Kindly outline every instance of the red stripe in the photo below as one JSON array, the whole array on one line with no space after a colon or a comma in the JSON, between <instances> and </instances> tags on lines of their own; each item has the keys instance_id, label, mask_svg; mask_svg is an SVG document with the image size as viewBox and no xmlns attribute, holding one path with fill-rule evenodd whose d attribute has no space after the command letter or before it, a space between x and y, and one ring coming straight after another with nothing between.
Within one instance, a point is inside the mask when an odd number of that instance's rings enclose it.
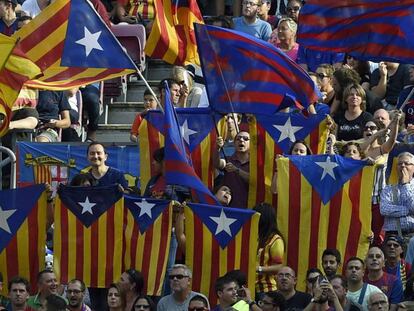
<instances>
[{"instance_id":1,"label":"red stripe","mask_svg":"<svg viewBox=\"0 0 414 311\"><path fill-rule=\"evenodd\" d=\"M131 267L124 267L127 269L132 268L132 267L137 268L137 259L136 257L138 245L138 240L140 233L138 226L138 223L137 223L134 218L133 222L134 222L132 234L132 236L130 237L131 241L131 251L130 249L131 255Z\"/></svg>"},{"instance_id":2,"label":"red stripe","mask_svg":"<svg viewBox=\"0 0 414 311\"><path fill-rule=\"evenodd\" d=\"M162 59L165 55L169 49L170 45L169 35L166 24L170 23L166 20L166 16L172 16L172 12L164 10L163 4L161 0L155 0L154 4L157 13L155 19L156 19L155 26L159 25L159 30L160 35L157 39L157 42L152 54L153 55L149 55L154 58L158 58Z\"/></svg>"},{"instance_id":3,"label":"red stripe","mask_svg":"<svg viewBox=\"0 0 414 311\"><path fill-rule=\"evenodd\" d=\"M165 163L165 167L167 171L190 176L199 178L195 172L194 173L194 169L192 166L188 165L182 161L176 160L166 160Z\"/></svg>"},{"instance_id":4,"label":"red stripe","mask_svg":"<svg viewBox=\"0 0 414 311\"><path fill-rule=\"evenodd\" d=\"M146 121L147 123L148 139L149 147L150 157L152 160L152 156L155 150L159 149L161 147L160 145L159 136L159 132L150 122ZM152 161L151 162L151 176L154 176L155 173L154 168Z\"/></svg>"},{"instance_id":5,"label":"red stripe","mask_svg":"<svg viewBox=\"0 0 414 311\"><path fill-rule=\"evenodd\" d=\"M319 225L321 217L326 217L326 215L321 215L321 201L320 197L312 187L311 217L310 230L309 234L310 234L309 257L309 264L308 262L309 267L317 267L319 262L318 253L319 231Z\"/></svg>"},{"instance_id":6,"label":"red stripe","mask_svg":"<svg viewBox=\"0 0 414 311\"><path fill-rule=\"evenodd\" d=\"M105 286L109 286L113 281L113 271L114 261L115 243L118 243L115 236L115 214L116 204L115 202L113 206L112 206L106 211L105 216L107 220L107 225L106 230L107 234L106 243L106 261L107 262L103 263L96 257L97 263L95 264L105 264L106 267L105 272Z\"/></svg>"},{"instance_id":7,"label":"red stripe","mask_svg":"<svg viewBox=\"0 0 414 311\"><path fill-rule=\"evenodd\" d=\"M147 229L145 233L146 235L144 244L142 248L143 254L142 269L145 270L144 278L148 280L151 277L149 273L149 269L151 260L151 251L152 247L158 247L158 245L153 245L154 226L153 225L148 228Z\"/></svg>"},{"instance_id":8,"label":"red stripe","mask_svg":"<svg viewBox=\"0 0 414 311\"><path fill-rule=\"evenodd\" d=\"M35 62L41 69L46 71L52 65L61 59L62 53L63 55L63 50L65 41L61 41L53 48L44 53L41 58L40 58Z\"/></svg>"},{"instance_id":9,"label":"red stripe","mask_svg":"<svg viewBox=\"0 0 414 311\"><path fill-rule=\"evenodd\" d=\"M353 256L357 255L358 246L361 233L362 227L359 214L360 208L360 197L362 177L362 170L352 178L349 182L349 195L352 206L351 222L350 226L344 259ZM372 195L370 193L365 195ZM346 262L346 260L343 261Z\"/></svg>"},{"instance_id":10,"label":"red stripe","mask_svg":"<svg viewBox=\"0 0 414 311\"><path fill-rule=\"evenodd\" d=\"M248 91L232 90L228 90L227 94L222 95L219 99L223 102L227 102L229 98L233 99L237 99L238 102L243 103L259 102L263 105L275 106L279 106L284 98L284 94L272 93L268 92L256 91Z\"/></svg>"},{"instance_id":11,"label":"red stripe","mask_svg":"<svg viewBox=\"0 0 414 311\"><path fill-rule=\"evenodd\" d=\"M68 242L69 235L68 224L68 208L61 201L61 212L60 210L61 216L61 238L60 236L61 242L61 261L60 259L61 265L60 263L61 269L61 277L60 282L61 284L65 284L69 281L68 278L68 268L69 262L68 255L69 251Z\"/></svg>"},{"instance_id":12,"label":"red stripe","mask_svg":"<svg viewBox=\"0 0 414 311\"><path fill-rule=\"evenodd\" d=\"M37 279L37 275L39 271L40 264L39 260L39 242L40 244L40 248L44 248L44 241L39 241L39 236L38 231L39 229L38 216L45 217L47 216L42 214L36 202L36 206L32 210L29 215L28 219L29 233L29 252L30 274L30 279L32 283ZM42 196L38 197L41 201ZM46 227L41 229L46 230ZM40 215L37 214L40 213ZM43 259L44 261L44 256Z\"/></svg>"},{"instance_id":13,"label":"red stripe","mask_svg":"<svg viewBox=\"0 0 414 311\"><path fill-rule=\"evenodd\" d=\"M84 261L84 226L77 218L76 220L75 228L76 230L76 267L75 272L76 278L84 279L86 277L83 275Z\"/></svg>"},{"instance_id":14,"label":"red stripe","mask_svg":"<svg viewBox=\"0 0 414 311\"><path fill-rule=\"evenodd\" d=\"M176 25L175 28L178 40L178 54L175 62L173 62L177 65L183 65L187 57L187 50L191 49L190 43L187 42L186 33L186 32L185 28L189 28L188 27L187 25Z\"/></svg>"},{"instance_id":15,"label":"red stripe","mask_svg":"<svg viewBox=\"0 0 414 311\"><path fill-rule=\"evenodd\" d=\"M249 259L251 255L250 251L256 251L251 248L250 241L250 239L252 234L255 236L258 234L256 232L252 233L251 231L251 221L247 221L243 226L242 231L242 245L241 249L242 251L241 255L240 270L244 271L248 276L249 264Z\"/></svg>"},{"instance_id":16,"label":"red stripe","mask_svg":"<svg viewBox=\"0 0 414 311\"><path fill-rule=\"evenodd\" d=\"M235 238L227 245L226 250L227 248L227 264L226 271L229 271L234 270L235 262L236 247ZM241 234L241 232L237 233L240 234Z\"/></svg>"},{"instance_id":17,"label":"red stripe","mask_svg":"<svg viewBox=\"0 0 414 311\"><path fill-rule=\"evenodd\" d=\"M19 255L18 252L17 236L14 236L6 247L5 249L6 251L7 275L8 279L19 274L19 267L16 261Z\"/></svg>"},{"instance_id":18,"label":"red stripe","mask_svg":"<svg viewBox=\"0 0 414 311\"><path fill-rule=\"evenodd\" d=\"M343 191L340 191L334 195L330 201L330 210L329 223L327 239L327 248L337 248L338 230L338 229L340 225L340 217Z\"/></svg>"},{"instance_id":19,"label":"red stripe","mask_svg":"<svg viewBox=\"0 0 414 311\"><path fill-rule=\"evenodd\" d=\"M213 159L211 155L213 155L216 150L216 148L217 134L215 129L213 129L210 133L210 153L208 154L209 164L209 168L208 185L209 189L212 189L214 182L214 178L213 174L215 167L214 169Z\"/></svg>"},{"instance_id":20,"label":"red stripe","mask_svg":"<svg viewBox=\"0 0 414 311\"><path fill-rule=\"evenodd\" d=\"M257 143L257 182L258 184L256 190L257 191L256 198L256 204L260 203L265 201L265 192L266 188L265 181L265 174L264 170L266 149L266 132L261 125L257 123L257 136L263 140ZM253 208L250 205L249 208Z\"/></svg>"},{"instance_id":21,"label":"red stripe","mask_svg":"<svg viewBox=\"0 0 414 311\"><path fill-rule=\"evenodd\" d=\"M201 286L202 268L204 264L212 264L207 262L203 261L203 243L204 245L203 226L204 226L201 220L192 212L193 221L194 225L194 245L192 246L194 254L193 255L193 264L192 268L193 276L193 286L195 291L200 290ZM186 234L192 234L190 232ZM188 246L185 247L188 248Z\"/></svg>"},{"instance_id":22,"label":"red stripe","mask_svg":"<svg viewBox=\"0 0 414 311\"><path fill-rule=\"evenodd\" d=\"M318 148L320 135L319 130L319 123L311 132L309 135L310 143L309 147L313 155L314 154L318 154ZM322 123L324 121L323 119Z\"/></svg>"},{"instance_id":23,"label":"red stripe","mask_svg":"<svg viewBox=\"0 0 414 311\"><path fill-rule=\"evenodd\" d=\"M123 271L127 270L125 263L126 257L126 252L127 248L126 243L127 239L129 239L131 244L132 242L132 237L126 237L126 232L127 231L123 230L122 249L126 251L123 251L122 254L122 265L121 270ZM123 217L123 222L122 222L125 229L129 224L128 221L128 213L130 213L129 210L125 204L124 202Z\"/></svg>"},{"instance_id":24,"label":"red stripe","mask_svg":"<svg viewBox=\"0 0 414 311\"><path fill-rule=\"evenodd\" d=\"M291 267L294 271L298 271L298 265L299 235L300 221L301 199L300 192L301 194L301 174L297 168L291 163L289 163L289 201L290 203L288 208L289 212L288 232L287 247L287 265Z\"/></svg>"},{"instance_id":25,"label":"red stripe","mask_svg":"<svg viewBox=\"0 0 414 311\"><path fill-rule=\"evenodd\" d=\"M1 72L0 78L0 82L6 85L15 90L20 90L25 81L29 80L28 79L27 77L18 73L8 70L5 67ZM16 96L17 98L17 93Z\"/></svg>"},{"instance_id":26,"label":"red stripe","mask_svg":"<svg viewBox=\"0 0 414 311\"><path fill-rule=\"evenodd\" d=\"M20 42L20 46L22 51L26 53L35 47L36 49L47 50L48 44L42 41L47 38L50 34L63 24L67 22L70 11L70 6L71 2L67 0L67 4L58 11L45 22L41 25L31 34L22 40ZM65 38L61 38L62 40Z\"/></svg>"},{"instance_id":27,"label":"red stripe","mask_svg":"<svg viewBox=\"0 0 414 311\"><path fill-rule=\"evenodd\" d=\"M220 277L220 255L219 250L221 249L218 243L214 234L209 231L208 232L207 234L211 234L211 238L212 242L211 245L211 258L212 258L211 262L205 263L202 264L210 265L211 270L209 281L210 282L209 287L209 301L216 301L213 299L217 299L215 294L214 285L217 278Z\"/></svg>"},{"instance_id":28,"label":"red stripe","mask_svg":"<svg viewBox=\"0 0 414 311\"><path fill-rule=\"evenodd\" d=\"M100 258L99 257L98 245L99 233L99 221L95 221L91 226L91 250L90 257L92 262L96 259ZM91 282L91 287L97 287L98 283L98 265L96 264L91 264L90 278Z\"/></svg>"},{"instance_id":29,"label":"red stripe","mask_svg":"<svg viewBox=\"0 0 414 311\"><path fill-rule=\"evenodd\" d=\"M62 72L56 75L41 81L48 82L62 81L69 80L66 84L69 85L75 84L75 83L79 84L81 82L87 82L93 79L94 80L98 80L103 79L109 75L114 74L120 73L125 70L123 69L109 68L105 70L98 74L90 75L87 76L82 78L79 78L75 80L71 80L73 76L78 75L76 74L81 73L86 71L90 68L88 68L69 67L69 68Z\"/></svg>"},{"instance_id":30,"label":"red stripe","mask_svg":"<svg viewBox=\"0 0 414 311\"><path fill-rule=\"evenodd\" d=\"M201 152L201 145L198 145L193 151L191 154L191 157L194 170L196 173L200 178L201 180L202 174L202 164L203 158Z\"/></svg>"},{"instance_id":31,"label":"red stripe","mask_svg":"<svg viewBox=\"0 0 414 311\"><path fill-rule=\"evenodd\" d=\"M168 237L171 233L169 231L169 221L170 217L169 208L168 206L164 212L158 217L162 217L161 221L161 227L160 234L161 238L160 240L159 251L157 269L155 279L155 285L154 289L155 291L153 295L157 295L157 291L159 291L163 285L161 282L161 277L165 274L162 268L166 260L166 257L170 250L169 247L171 246L167 243Z\"/></svg>"}]
</instances>

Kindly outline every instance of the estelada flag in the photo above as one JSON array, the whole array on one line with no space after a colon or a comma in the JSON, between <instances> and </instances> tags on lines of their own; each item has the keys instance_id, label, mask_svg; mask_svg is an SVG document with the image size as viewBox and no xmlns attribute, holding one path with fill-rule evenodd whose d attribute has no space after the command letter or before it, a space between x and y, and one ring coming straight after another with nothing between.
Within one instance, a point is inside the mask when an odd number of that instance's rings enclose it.
<instances>
[{"instance_id":1,"label":"estelada flag","mask_svg":"<svg viewBox=\"0 0 414 311\"><path fill-rule=\"evenodd\" d=\"M169 256L172 224L172 210L171 201L149 199L129 196L125 196L124 201L125 206L124 210L123 267L123 271L132 268L142 272L145 282L144 292L148 295L155 296L161 296Z\"/></svg>"},{"instance_id":2,"label":"estelada flag","mask_svg":"<svg viewBox=\"0 0 414 311\"><path fill-rule=\"evenodd\" d=\"M326 122L327 118L326 114L318 114L306 116L300 113L293 112L291 113L277 113L272 116L257 115L254 117L249 118L250 144L250 171L249 186L248 207L253 208L257 203L266 202L276 207L277 197L271 193L271 185L273 176L276 170L276 166L275 159L277 154L288 154L289 150L294 142L298 140L304 140L311 150L313 154L320 154L325 152L328 133Z\"/></svg>"},{"instance_id":3,"label":"estelada flag","mask_svg":"<svg viewBox=\"0 0 414 311\"><path fill-rule=\"evenodd\" d=\"M12 51L15 46L17 42L18 41L14 38L1 34L0 35L0 48L1 46L0 53L0 70L2 69Z\"/></svg>"},{"instance_id":4,"label":"estelada flag","mask_svg":"<svg viewBox=\"0 0 414 311\"><path fill-rule=\"evenodd\" d=\"M27 25L22 28L12 36L19 39L23 52L44 71L44 75L37 80L28 81L26 85L30 87L57 90L68 89L102 80L109 79L136 72L136 66L124 50L116 38L102 20L90 3L85 0L56 0L49 5Z\"/></svg>"},{"instance_id":5,"label":"estelada flag","mask_svg":"<svg viewBox=\"0 0 414 311\"><path fill-rule=\"evenodd\" d=\"M31 284L32 289L36 290L37 276L38 273L45 268L45 254L47 214L46 207L47 203L45 189L44 185L34 185L27 187L0 191L0 271L3 276L3 281L6 285L11 278L18 275L27 278Z\"/></svg>"},{"instance_id":6,"label":"estelada flag","mask_svg":"<svg viewBox=\"0 0 414 311\"><path fill-rule=\"evenodd\" d=\"M298 277L297 288L304 291L306 271L313 266L321 269L321 258L323 251L327 248L337 248L341 254L344 262L352 256L364 257L368 249L371 229L371 200L374 178L374 166L368 166L366 162L335 155L317 155L313 156L291 156L277 160L278 176L277 186L279 195L277 216L278 226L286 241L286 263L295 271Z\"/></svg>"},{"instance_id":7,"label":"estelada flag","mask_svg":"<svg viewBox=\"0 0 414 311\"><path fill-rule=\"evenodd\" d=\"M155 17L153 26L145 48L145 52L149 57L161 59L168 63L178 65L186 65L190 63L200 65L197 49L197 45L194 30L194 23L204 24L203 19L197 4L196 0L154 0L155 10Z\"/></svg>"},{"instance_id":8,"label":"estelada flag","mask_svg":"<svg viewBox=\"0 0 414 311\"><path fill-rule=\"evenodd\" d=\"M73 278L82 279L88 287L107 287L112 283L118 281L122 271L123 210L123 196L118 185L99 187L75 187L60 185L56 201L54 215L55 226L54 235L54 269L59 282L65 284Z\"/></svg>"},{"instance_id":9,"label":"estelada flag","mask_svg":"<svg viewBox=\"0 0 414 311\"><path fill-rule=\"evenodd\" d=\"M215 305L217 298L214 286L216 279L221 276L232 270L238 269L244 272L247 276L247 288L255 288L257 247L258 247L258 223L260 215L252 210L248 209L230 208L201 204L188 203L185 209L186 259L186 264L192 271L193 276L192 281L192 288L194 291L201 292L207 296L211 304Z\"/></svg>"}]
</instances>

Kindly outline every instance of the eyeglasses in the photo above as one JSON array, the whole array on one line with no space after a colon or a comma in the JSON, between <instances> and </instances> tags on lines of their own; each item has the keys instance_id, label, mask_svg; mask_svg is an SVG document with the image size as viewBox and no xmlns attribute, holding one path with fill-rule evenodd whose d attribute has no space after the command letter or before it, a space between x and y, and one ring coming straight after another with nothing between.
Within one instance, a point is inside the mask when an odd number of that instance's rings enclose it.
<instances>
[{"instance_id":1,"label":"eyeglasses","mask_svg":"<svg viewBox=\"0 0 414 311\"><path fill-rule=\"evenodd\" d=\"M298 12L300 9L300 7L298 6L294 7L288 7L285 9L289 12Z\"/></svg>"},{"instance_id":2,"label":"eyeglasses","mask_svg":"<svg viewBox=\"0 0 414 311\"><path fill-rule=\"evenodd\" d=\"M250 1L243 1L243 5L248 6L258 6L258 3L257 3Z\"/></svg>"},{"instance_id":3,"label":"eyeglasses","mask_svg":"<svg viewBox=\"0 0 414 311\"><path fill-rule=\"evenodd\" d=\"M68 295L73 294L78 295L84 291L78 290L67 290L67 292L66 290L67 294L70 294Z\"/></svg>"},{"instance_id":4,"label":"eyeglasses","mask_svg":"<svg viewBox=\"0 0 414 311\"><path fill-rule=\"evenodd\" d=\"M365 125L364 130L371 130L372 131L377 130L377 126L373 125L371 126L366 126Z\"/></svg>"},{"instance_id":5,"label":"eyeglasses","mask_svg":"<svg viewBox=\"0 0 414 311\"><path fill-rule=\"evenodd\" d=\"M315 74L321 79L323 79L324 78L329 76L327 75L326 75L323 73L319 73Z\"/></svg>"},{"instance_id":6,"label":"eyeglasses","mask_svg":"<svg viewBox=\"0 0 414 311\"><path fill-rule=\"evenodd\" d=\"M209 310L205 307L194 307L190 308L189 306L188 311L202 311Z\"/></svg>"},{"instance_id":7,"label":"eyeglasses","mask_svg":"<svg viewBox=\"0 0 414 311\"><path fill-rule=\"evenodd\" d=\"M150 307L150 305L135 305L135 309L149 309Z\"/></svg>"},{"instance_id":8,"label":"eyeglasses","mask_svg":"<svg viewBox=\"0 0 414 311\"><path fill-rule=\"evenodd\" d=\"M244 140L242 141L248 141L251 139L249 137L245 136L237 136L236 140L240 141Z\"/></svg>"},{"instance_id":9,"label":"eyeglasses","mask_svg":"<svg viewBox=\"0 0 414 311\"><path fill-rule=\"evenodd\" d=\"M181 279L186 278L189 276L178 274L176 275L169 275L169 279L172 280L176 279L179 280L183 280Z\"/></svg>"},{"instance_id":10,"label":"eyeglasses","mask_svg":"<svg viewBox=\"0 0 414 311\"><path fill-rule=\"evenodd\" d=\"M400 166L404 166L402 165L406 166L409 166L414 165L413 163L407 162L397 162L399 163L396 165Z\"/></svg>"},{"instance_id":11,"label":"eyeglasses","mask_svg":"<svg viewBox=\"0 0 414 311\"><path fill-rule=\"evenodd\" d=\"M278 273L277 276L279 278L285 278L290 279L294 277L292 274L286 273Z\"/></svg>"},{"instance_id":12,"label":"eyeglasses","mask_svg":"<svg viewBox=\"0 0 414 311\"><path fill-rule=\"evenodd\" d=\"M269 302L263 300L259 300L258 303L259 307L270 306L274 306L277 304Z\"/></svg>"}]
</instances>

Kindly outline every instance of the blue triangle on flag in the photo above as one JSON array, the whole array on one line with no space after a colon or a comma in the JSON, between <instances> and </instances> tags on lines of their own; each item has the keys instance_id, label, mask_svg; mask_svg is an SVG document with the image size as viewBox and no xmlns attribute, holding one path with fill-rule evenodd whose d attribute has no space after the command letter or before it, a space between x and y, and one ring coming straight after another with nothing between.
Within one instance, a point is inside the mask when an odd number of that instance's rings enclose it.
<instances>
[{"instance_id":1,"label":"blue triangle on flag","mask_svg":"<svg viewBox=\"0 0 414 311\"><path fill-rule=\"evenodd\" d=\"M291 146L296 140L303 140L326 118L326 114L313 114L306 117L301 113L294 112L290 113L284 113L280 112L270 116L260 115L256 115L256 120L269 134L274 140L277 145L282 149L284 153L288 153Z\"/></svg>"},{"instance_id":2,"label":"blue triangle on flag","mask_svg":"<svg viewBox=\"0 0 414 311\"><path fill-rule=\"evenodd\" d=\"M126 195L124 198L124 202L125 206L129 209L138 225L139 230L141 234L145 233L149 227L151 227L154 222L164 211L169 205L171 201L160 200L138 197L130 196Z\"/></svg>"},{"instance_id":3,"label":"blue triangle on flag","mask_svg":"<svg viewBox=\"0 0 414 311\"><path fill-rule=\"evenodd\" d=\"M40 196L45 189L45 187L42 183L41 185L36 185L20 188L0 191L0 254L15 235L22 224L28 216L38 201Z\"/></svg>"},{"instance_id":4,"label":"blue triangle on flag","mask_svg":"<svg viewBox=\"0 0 414 311\"><path fill-rule=\"evenodd\" d=\"M71 0L70 10L62 59L61 66L74 67L106 68L123 69L136 69L136 67L117 40L90 3L85 0Z\"/></svg>"},{"instance_id":5,"label":"blue triangle on flag","mask_svg":"<svg viewBox=\"0 0 414 311\"><path fill-rule=\"evenodd\" d=\"M77 187L60 185L58 192L60 198L62 202L77 218L77 219L87 227L90 227L95 221L118 201L122 198L123 193L119 189L118 185L105 186L99 187Z\"/></svg>"},{"instance_id":6,"label":"blue triangle on flag","mask_svg":"<svg viewBox=\"0 0 414 311\"><path fill-rule=\"evenodd\" d=\"M342 188L344 184L367 165L368 165L366 161L355 160L350 158L346 158L338 155L315 155L311 156L289 156L289 159L321 197L323 204L327 204L332 197Z\"/></svg>"},{"instance_id":7,"label":"blue triangle on flag","mask_svg":"<svg viewBox=\"0 0 414 311\"><path fill-rule=\"evenodd\" d=\"M255 213L256 212L250 209L229 208L211 205L189 203L187 204L196 216L204 223L223 250L234 238L242 228L245 223L248 222Z\"/></svg>"}]
</instances>

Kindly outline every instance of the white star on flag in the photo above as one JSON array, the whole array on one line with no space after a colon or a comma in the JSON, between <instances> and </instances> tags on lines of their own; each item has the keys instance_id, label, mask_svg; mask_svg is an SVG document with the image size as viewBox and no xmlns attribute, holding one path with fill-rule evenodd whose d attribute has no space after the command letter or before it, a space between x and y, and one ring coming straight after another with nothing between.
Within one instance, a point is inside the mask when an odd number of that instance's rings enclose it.
<instances>
[{"instance_id":1,"label":"white star on flag","mask_svg":"<svg viewBox=\"0 0 414 311\"><path fill-rule=\"evenodd\" d=\"M141 202L134 202L139 208L140 206L140 212L139 217L143 216L144 214L148 215L152 220L152 208L157 204L153 204L148 202L144 199L143 198Z\"/></svg>"},{"instance_id":2,"label":"white star on flag","mask_svg":"<svg viewBox=\"0 0 414 311\"><path fill-rule=\"evenodd\" d=\"M335 162L331 162L331 159L328 155L325 162L315 162L315 164L316 164L322 168L323 168L323 172L320 180L323 180L324 178L327 174L331 176L335 181L336 179L335 174L333 170L334 168L340 166Z\"/></svg>"},{"instance_id":3,"label":"white star on flag","mask_svg":"<svg viewBox=\"0 0 414 311\"><path fill-rule=\"evenodd\" d=\"M231 238L232 234L231 229L230 230L230 225L237 221L237 219L231 218L227 218L225 212L224 214L224 210L222 209L219 217L216 217L210 216L210 220L211 219L217 224L217 228L215 234L216 235L218 235L220 232L225 231Z\"/></svg>"},{"instance_id":4,"label":"white star on flag","mask_svg":"<svg viewBox=\"0 0 414 311\"><path fill-rule=\"evenodd\" d=\"M188 126L188 122L186 119L181 127L181 133L183 137L183 138L188 145L190 145L189 139L190 141L190 136L197 133L197 131L195 131L189 128Z\"/></svg>"},{"instance_id":5,"label":"white star on flag","mask_svg":"<svg viewBox=\"0 0 414 311\"><path fill-rule=\"evenodd\" d=\"M86 26L85 28L84 26L84 37L76 42L76 43L84 46L85 48L86 58L90 54L93 49L95 49L103 51L103 49L101 45L100 45L98 41L102 31L99 31L95 33L91 33Z\"/></svg>"},{"instance_id":6,"label":"white star on flag","mask_svg":"<svg viewBox=\"0 0 414 311\"><path fill-rule=\"evenodd\" d=\"M1 206L0 207L0 228L7 232L7 233L11 234L11 231L9 225L7 221L9 217L14 214L17 210L16 209L12 210L3 210Z\"/></svg>"},{"instance_id":7,"label":"white star on flag","mask_svg":"<svg viewBox=\"0 0 414 311\"><path fill-rule=\"evenodd\" d=\"M295 133L302 129L304 127L298 126L292 126L290 117L289 117L284 125L273 125L273 127L280 131L280 136L278 140L279 143L287 138L292 142L294 142L297 140L295 136Z\"/></svg>"},{"instance_id":8,"label":"white star on flag","mask_svg":"<svg viewBox=\"0 0 414 311\"><path fill-rule=\"evenodd\" d=\"M90 202L88 197L87 196L84 202L78 202L79 205L82 206L82 214L86 213L87 212L93 215L92 207L96 205L96 203L92 203Z\"/></svg>"}]
</instances>

